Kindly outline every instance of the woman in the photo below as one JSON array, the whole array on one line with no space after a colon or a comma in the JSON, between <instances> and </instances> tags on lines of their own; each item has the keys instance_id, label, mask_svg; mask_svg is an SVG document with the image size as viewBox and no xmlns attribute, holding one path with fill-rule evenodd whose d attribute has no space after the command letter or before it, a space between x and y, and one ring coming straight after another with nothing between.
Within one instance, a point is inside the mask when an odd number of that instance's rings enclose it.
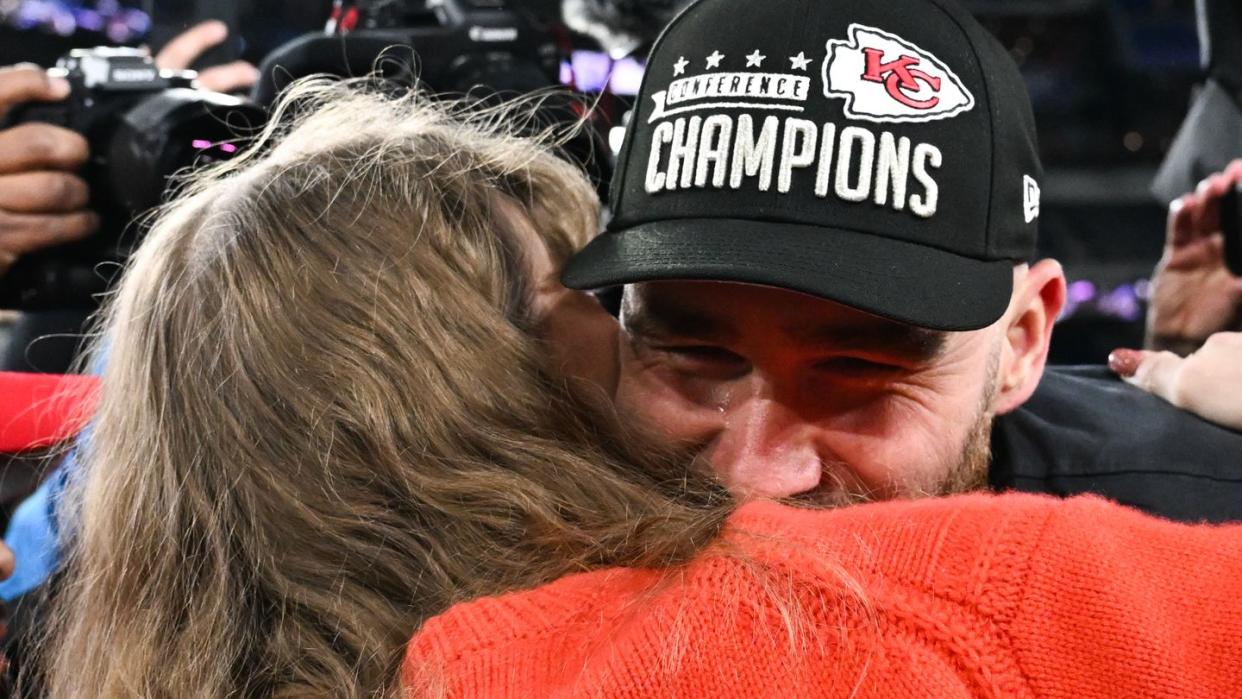
<instances>
[{"instance_id":1,"label":"woman","mask_svg":"<svg viewBox=\"0 0 1242 699\"><path fill-rule=\"evenodd\" d=\"M1091 500L1062 505L1038 497L904 503L818 513L758 502L737 510L716 484L622 431L599 398L615 379L616 327L590 299L560 287L553 270L595 225L594 201L584 178L545 150L502 134L500 114L465 123L415 100L388 100L324 86L303 90L297 127L266 135L267 147L202 181L160 219L128 271L107 317L108 355L97 422L66 504L76 514L66 579L45 660L53 696L363 696L395 692L465 696L572 694L781 693L790 686L814 691L976 687L970 677L997 678L997 691L1022 693L1013 669L1035 664L1027 682L1067 680L1047 646L1072 635L1055 629L1044 639L1005 615L1046 614L1070 630L1088 618L1112 630L1131 620L1129 588L1083 599L1075 582L1110 565L1167 564L1169 531L1188 542L1194 576L1136 580L1189 589L1186 610L1223 629L1242 595L1211 597L1198 586L1242 569L1235 544L1242 531L1176 528ZM1145 687L1182 678L1212 690L1220 679L1190 667L1137 661L1127 649L1081 671L1117 671ZM1015 580L1066 603L1053 611L1012 597ZM1145 658L1171 650L1170 639L1138 623ZM1230 642L1202 651L1227 666L1239 653ZM405 640L430 617L474 597L423 627L402 664ZM934 649L971 663L935 665ZM569 352L565 334L595 329ZM1163 546L1154 552L1135 545L1150 534ZM907 577L921 597L902 601ZM954 642L957 628L970 630L972 643ZM892 650L887 630L910 642ZM981 654L976 636L1000 651ZM1031 658L1003 651L1031 647ZM1215 559L1200 555L1209 538Z\"/></svg>"},{"instance_id":2,"label":"woman","mask_svg":"<svg viewBox=\"0 0 1242 699\"><path fill-rule=\"evenodd\" d=\"M105 318L106 360L95 426L62 507L71 512L66 574L45 659L52 696L370 696L394 687L408 635L425 619L462 599L525 587L603 565L658 566L685 560L717 532L728 499L716 485L623 440L594 393L572 390L561 369L574 369L573 357L549 357L543 339L572 326L603 328L595 343L601 353L616 343L616 326L591 298L558 286L551 270L597 226L596 197L584 177L548 149L505 135L500 112L466 122L415 99L385 100L343 87L305 86L294 100L306 117L266 135L256 151L199 182L158 221L130 266ZM601 361L590 379L607 384L609 363Z\"/></svg>"}]
</instances>

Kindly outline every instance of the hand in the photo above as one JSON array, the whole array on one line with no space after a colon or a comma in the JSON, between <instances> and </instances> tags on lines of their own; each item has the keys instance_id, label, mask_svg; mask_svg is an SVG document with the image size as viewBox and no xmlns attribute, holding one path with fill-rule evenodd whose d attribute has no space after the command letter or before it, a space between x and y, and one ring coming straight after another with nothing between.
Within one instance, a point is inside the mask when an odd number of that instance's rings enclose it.
<instances>
[{"instance_id":1,"label":"hand","mask_svg":"<svg viewBox=\"0 0 1242 699\"><path fill-rule=\"evenodd\" d=\"M84 237L98 229L99 217L87 208L89 192L86 182L74 174L89 158L87 141L77 133L50 124L28 123L0 131L0 277L4 274L22 254ZM0 119L17 104L33 101L56 101L66 98L70 88L65 80L51 77L36 65L21 65L0 69ZM227 38L227 26L220 21L203 22L184 32L168 44L155 59L160 68L184 69L203 52ZM242 60L208 69L199 74L199 83L205 88L224 92L247 88L257 80L258 70Z\"/></svg>"},{"instance_id":2,"label":"hand","mask_svg":"<svg viewBox=\"0 0 1242 699\"><path fill-rule=\"evenodd\" d=\"M1184 358L1167 351L1158 352L1117 349L1109 356L1109 366L1127 381L1203 418L1229 428L1242 430L1242 333L1224 332L1211 335L1199 350Z\"/></svg>"},{"instance_id":3,"label":"hand","mask_svg":"<svg viewBox=\"0 0 1242 699\"><path fill-rule=\"evenodd\" d=\"M8 579L12 575L15 570L15 558L11 549L4 543L0 541L0 580Z\"/></svg>"},{"instance_id":4,"label":"hand","mask_svg":"<svg viewBox=\"0 0 1242 699\"><path fill-rule=\"evenodd\" d=\"M204 52L224 41L228 36L227 24L214 20L201 23L185 31L170 41L155 57L156 65L163 69L183 70L187 68ZM249 89L259 78L258 70L248 62L239 60L223 65L209 67L198 74L198 84L205 89L227 93Z\"/></svg>"},{"instance_id":5,"label":"hand","mask_svg":"<svg viewBox=\"0 0 1242 699\"><path fill-rule=\"evenodd\" d=\"M0 580L8 579L15 571L16 560L12 550L4 543L0 541ZM0 651L0 691L7 689L7 683L4 677L8 672L9 662L2 649ZM8 610L0 601L0 640L7 641L7 632Z\"/></svg>"},{"instance_id":6,"label":"hand","mask_svg":"<svg viewBox=\"0 0 1242 699\"><path fill-rule=\"evenodd\" d=\"M1193 350L1214 332L1239 329L1242 318L1242 279L1232 275L1225 265L1220 220L1220 201L1226 191L1242 178L1242 160L1232 162L1226 170L1203 181L1194 193L1182 197L1171 205L1164 253L1153 274L1146 346L1150 349L1168 349L1186 353Z\"/></svg>"},{"instance_id":7,"label":"hand","mask_svg":"<svg viewBox=\"0 0 1242 699\"><path fill-rule=\"evenodd\" d=\"M47 124L27 123L0 131L0 275L4 274L19 256L31 251L84 237L98 227L98 217L86 208L89 197L87 184L73 173L88 159L88 144L82 136L66 129ZM17 104L30 101L54 101L64 99L69 93L69 84L64 80L50 77L38 66L20 65L0 69L0 118Z\"/></svg>"}]
</instances>

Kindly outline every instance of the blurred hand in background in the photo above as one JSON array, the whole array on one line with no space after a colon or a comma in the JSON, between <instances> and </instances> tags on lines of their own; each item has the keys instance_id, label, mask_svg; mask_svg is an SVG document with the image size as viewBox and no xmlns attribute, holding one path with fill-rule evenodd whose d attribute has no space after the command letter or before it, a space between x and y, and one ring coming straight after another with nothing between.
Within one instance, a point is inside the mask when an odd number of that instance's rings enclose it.
<instances>
[{"instance_id":1,"label":"blurred hand in background","mask_svg":"<svg viewBox=\"0 0 1242 699\"><path fill-rule=\"evenodd\" d=\"M1242 160L1232 162L1225 172L1214 175L1202 182L1194 193L1183 196L1171 204L1164 252L1153 274L1147 325L1146 348L1187 354L1193 351L1215 332L1242 329L1242 279L1233 275L1226 267L1221 229L1221 201L1226 192L1242 179Z\"/></svg>"},{"instance_id":2,"label":"blurred hand in background","mask_svg":"<svg viewBox=\"0 0 1242 699\"><path fill-rule=\"evenodd\" d=\"M156 64L163 69L183 70L188 68L206 51L225 41L228 37L228 28L225 23L217 21L207 21L190 28L170 41L155 57ZM199 73L198 84L205 89L228 93L248 90L259 78L257 67L245 61L239 60L205 69Z\"/></svg>"}]
</instances>

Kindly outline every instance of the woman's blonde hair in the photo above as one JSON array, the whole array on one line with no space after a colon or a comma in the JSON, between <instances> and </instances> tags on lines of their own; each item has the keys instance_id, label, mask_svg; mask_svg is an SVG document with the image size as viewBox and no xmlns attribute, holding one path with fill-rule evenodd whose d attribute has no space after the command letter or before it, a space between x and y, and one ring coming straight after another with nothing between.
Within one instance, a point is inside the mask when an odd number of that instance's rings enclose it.
<instances>
[{"instance_id":1,"label":"woman's blonde hair","mask_svg":"<svg viewBox=\"0 0 1242 699\"><path fill-rule=\"evenodd\" d=\"M253 153L202 178L160 216L109 302L97 352L104 360L101 403L61 510L68 523L67 568L42 660L52 696L369 696L393 690L405 642L422 621L460 599L539 584L570 572L607 565L664 566L686 560L715 537L731 504L715 482L626 438L614 417L551 371L527 313L532 292L520 249L495 216L498 195L517 201L560 260L586 240L597 224L597 200L585 176L546 146L512 135L510 112L458 113L417 96L383 97L349 84L303 83Z\"/></svg>"}]
</instances>

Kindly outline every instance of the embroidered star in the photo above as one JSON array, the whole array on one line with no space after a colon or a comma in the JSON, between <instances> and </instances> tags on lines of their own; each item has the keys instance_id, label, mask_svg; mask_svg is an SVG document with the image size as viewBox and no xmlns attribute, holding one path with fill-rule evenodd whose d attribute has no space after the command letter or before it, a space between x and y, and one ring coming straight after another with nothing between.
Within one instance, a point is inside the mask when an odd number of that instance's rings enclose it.
<instances>
[{"instance_id":1,"label":"embroidered star","mask_svg":"<svg viewBox=\"0 0 1242 699\"><path fill-rule=\"evenodd\" d=\"M751 54L746 57L747 62L746 67L761 67L766 57L756 50Z\"/></svg>"},{"instance_id":2,"label":"embroidered star","mask_svg":"<svg viewBox=\"0 0 1242 699\"><path fill-rule=\"evenodd\" d=\"M721 61L725 56L718 51L714 51L713 54L709 55L706 60L706 65L708 69L719 68Z\"/></svg>"},{"instance_id":3,"label":"embroidered star","mask_svg":"<svg viewBox=\"0 0 1242 699\"><path fill-rule=\"evenodd\" d=\"M683 56L674 64L674 76L676 76L684 74L687 67L689 65L689 61Z\"/></svg>"},{"instance_id":4,"label":"embroidered star","mask_svg":"<svg viewBox=\"0 0 1242 699\"><path fill-rule=\"evenodd\" d=\"M812 59L806 57L804 52L799 52L798 56L793 56L788 59L791 61L791 69L800 70L806 70L808 66L812 61Z\"/></svg>"}]
</instances>

